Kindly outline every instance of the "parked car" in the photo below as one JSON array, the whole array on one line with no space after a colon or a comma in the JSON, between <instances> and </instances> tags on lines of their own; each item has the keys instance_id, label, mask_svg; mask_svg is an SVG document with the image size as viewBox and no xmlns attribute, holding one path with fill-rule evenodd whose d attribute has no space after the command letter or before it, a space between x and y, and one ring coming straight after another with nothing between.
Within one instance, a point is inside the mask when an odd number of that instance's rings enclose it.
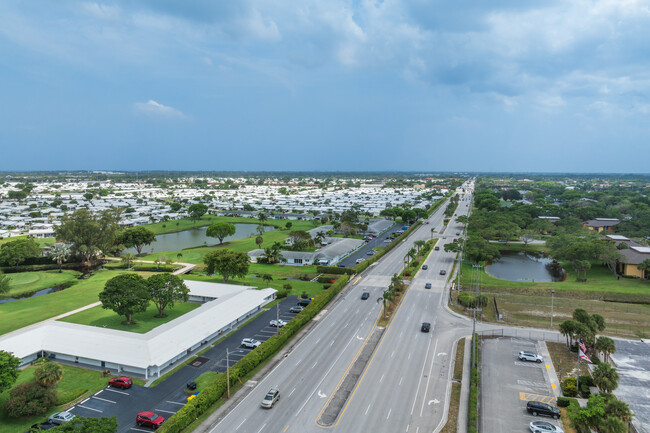
<instances>
[{"instance_id":1,"label":"parked car","mask_svg":"<svg viewBox=\"0 0 650 433\"><path fill-rule=\"evenodd\" d=\"M388 238L384 240L384 243L389 243L393 240L389 238Z\"/></svg>"},{"instance_id":2,"label":"parked car","mask_svg":"<svg viewBox=\"0 0 650 433\"><path fill-rule=\"evenodd\" d=\"M53 423L48 420L42 423L33 424L29 430L24 433L37 433L43 431L52 429L56 427L58 427L58 425Z\"/></svg>"},{"instance_id":3,"label":"parked car","mask_svg":"<svg viewBox=\"0 0 650 433\"><path fill-rule=\"evenodd\" d=\"M460 232L456 232L456 234L458 237L461 233Z\"/></svg>"},{"instance_id":4,"label":"parked car","mask_svg":"<svg viewBox=\"0 0 650 433\"><path fill-rule=\"evenodd\" d=\"M425 285L425 289L431 289L432 286L431 283L426 283Z\"/></svg>"},{"instance_id":5,"label":"parked car","mask_svg":"<svg viewBox=\"0 0 650 433\"><path fill-rule=\"evenodd\" d=\"M275 320L271 320L269 324L272 327L276 327L280 328L286 325L288 323L281 319Z\"/></svg>"},{"instance_id":6,"label":"parked car","mask_svg":"<svg viewBox=\"0 0 650 433\"><path fill-rule=\"evenodd\" d=\"M297 302L297 306L301 306L305 307L309 305L311 301L311 299L301 299Z\"/></svg>"},{"instance_id":7,"label":"parked car","mask_svg":"<svg viewBox=\"0 0 650 433\"><path fill-rule=\"evenodd\" d=\"M62 411L51 415L48 419L48 422L58 425L60 425L68 422L72 420L75 416L75 415L71 413L66 411Z\"/></svg>"},{"instance_id":8,"label":"parked car","mask_svg":"<svg viewBox=\"0 0 650 433\"><path fill-rule=\"evenodd\" d=\"M365 259L361 258L357 258L359 259L356 259L356 263L358 264L363 262Z\"/></svg>"},{"instance_id":9,"label":"parked car","mask_svg":"<svg viewBox=\"0 0 650 433\"><path fill-rule=\"evenodd\" d=\"M377 251L371 250L366 253L366 254L371 256L377 253L375 252Z\"/></svg>"},{"instance_id":10,"label":"parked car","mask_svg":"<svg viewBox=\"0 0 650 433\"><path fill-rule=\"evenodd\" d=\"M265 396L260 405L264 408L272 408L277 401L279 400L280 396L279 390L276 388L272 388Z\"/></svg>"},{"instance_id":11,"label":"parked car","mask_svg":"<svg viewBox=\"0 0 650 433\"><path fill-rule=\"evenodd\" d=\"M422 266L422 270L427 270L428 268L428 264L427 266L426 264Z\"/></svg>"},{"instance_id":12,"label":"parked car","mask_svg":"<svg viewBox=\"0 0 650 433\"><path fill-rule=\"evenodd\" d=\"M250 349L257 347L261 345L261 342L255 339L251 338L244 338L241 342L241 346L247 348L252 348Z\"/></svg>"},{"instance_id":13,"label":"parked car","mask_svg":"<svg viewBox=\"0 0 650 433\"><path fill-rule=\"evenodd\" d=\"M362 301L363 300L367 300L368 299L370 294L368 293L370 292L363 292L361 296Z\"/></svg>"},{"instance_id":14,"label":"parked car","mask_svg":"<svg viewBox=\"0 0 650 433\"><path fill-rule=\"evenodd\" d=\"M439 246L435 246L434 249L435 251L439 251L440 249L440 247Z\"/></svg>"},{"instance_id":15,"label":"parked car","mask_svg":"<svg viewBox=\"0 0 650 433\"><path fill-rule=\"evenodd\" d=\"M439 274L442 275L446 275L446 270L442 269L444 270L440 270Z\"/></svg>"},{"instance_id":16,"label":"parked car","mask_svg":"<svg viewBox=\"0 0 650 433\"><path fill-rule=\"evenodd\" d=\"M137 415L136 420L136 425L141 426L151 427L155 429L159 428L166 419L154 413L149 411L142 411Z\"/></svg>"},{"instance_id":17,"label":"parked car","mask_svg":"<svg viewBox=\"0 0 650 433\"><path fill-rule=\"evenodd\" d=\"M133 383L131 379L130 378L125 376L120 376L122 377L115 377L109 380L108 385L114 387L123 389L127 389L131 387Z\"/></svg>"},{"instance_id":18,"label":"parked car","mask_svg":"<svg viewBox=\"0 0 650 433\"><path fill-rule=\"evenodd\" d=\"M289 310L290 313L300 313L304 308L303 306L298 305L291 307Z\"/></svg>"},{"instance_id":19,"label":"parked car","mask_svg":"<svg viewBox=\"0 0 650 433\"><path fill-rule=\"evenodd\" d=\"M560 412L558 408L549 404L541 402L533 401L527 401L527 411L535 416L541 415L550 416L557 420L560 416Z\"/></svg>"},{"instance_id":20,"label":"parked car","mask_svg":"<svg viewBox=\"0 0 650 433\"><path fill-rule=\"evenodd\" d=\"M563 429L552 424L548 422L542 421L534 421L529 424L529 428L532 433L564 433Z\"/></svg>"},{"instance_id":21,"label":"parked car","mask_svg":"<svg viewBox=\"0 0 650 433\"><path fill-rule=\"evenodd\" d=\"M543 362L543 357L535 353L527 351L520 351L518 356L520 360L524 361L528 361L540 363Z\"/></svg>"},{"instance_id":22,"label":"parked car","mask_svg":"<svg viewBox=\"0 0 650 433\"><path fill-rule=\"evenodd\" d=\"M429 322L423 322L421 326L421 332L425 332L426 333L430 332L430 326L431 326Z\"/></svg>"}]
</instances>

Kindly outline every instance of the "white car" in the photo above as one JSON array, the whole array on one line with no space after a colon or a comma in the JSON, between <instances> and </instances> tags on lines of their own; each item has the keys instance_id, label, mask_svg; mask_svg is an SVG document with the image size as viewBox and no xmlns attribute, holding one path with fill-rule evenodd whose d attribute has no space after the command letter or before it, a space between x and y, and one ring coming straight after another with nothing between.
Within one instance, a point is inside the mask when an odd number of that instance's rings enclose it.
<instances>
[{"instance_id":1,"label":"white car","mask_svg":"<svg viewBox=\"0 0 650 433\"><path fill-rule=\"evenodd\" d=\"M252 348L250 349L257 347L261 345L261 342L255 339L251 338L244 338L241 343L241 346L247 348Z\"/></svg>"},{"instance_id":2,"label":"white car","mask_svg":"<svg viewBox=\"0 0 650 433\"><path fill-rule=\"evenodd\" d=\"M520 360L525 361L529 361L539 363L543 362L543 357L535 353L526 351L520 351L518 356Z\"/></svg>"},{"instance_id":3,"label":"white car","mask_svg":"<svg viewBox=\"0 0 650 433\"><path fill-rule=\"evenodd\" d=\"M75 416L75 415L71 413L66 411L62 411L51 415L48 420L52 423L55 424L60 425L68 422L72 420Z\"/></svg>"},{"instance_id":4,"label":"white car","mask_svg":"<svg viewBox=\"0 0 650 433\"><path fill-rule=\"evenodd\" d=\"M362 258L358 258L360 259L356 259L356 263L358 264L363 262L365 260Z\"/></svg>"},{"instance_id":5,"label":"white car","mask_svg":"<svg viewBox=\"0 0 650 433\"><path fill-rule=\"evenodd\" d=\"M269 324L272 327L276 327L280 328L286 325L288 323L280 319L278 320L271 320Z\"/></svg>"},{"instance_id":6,"label":"white car","mask_svg":"<svg viewBox=\"0 0 650 433\"><path fill-rule=\"evenodd\" d=\"M552 424L548 422L542 421L534 421L529 423L529 428L532 433L564 433L563 429Z\"/></svg>"}]
</instances>

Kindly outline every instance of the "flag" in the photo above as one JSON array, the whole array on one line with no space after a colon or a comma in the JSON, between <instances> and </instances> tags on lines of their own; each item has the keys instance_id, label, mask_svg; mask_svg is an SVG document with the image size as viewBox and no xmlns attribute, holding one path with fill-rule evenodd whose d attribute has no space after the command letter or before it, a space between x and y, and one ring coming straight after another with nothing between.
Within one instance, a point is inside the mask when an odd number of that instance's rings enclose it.
<instances>
[{"instance_id":1,"label":"flag","mask_svg":"<svg viewBox=\"0 0 650 433\"><path fill-rule=\"evenodd\" d=\"M580 359L581 359L590 363L592 363L591 362L590 358L586 355L584 354L582 350L579 350L579 355Z\"/></svg>"},{"instance_id":2,"label":"flag","mask_svg":"<svg viewBox=\"0 0 650 433\"><path fill-rule=\"evenodd\" d=\"M580 348L582 351L582 352L586 353L587 351L586 347L582 339L580 338L578 341Z\"/></svg>"}]
</instances>

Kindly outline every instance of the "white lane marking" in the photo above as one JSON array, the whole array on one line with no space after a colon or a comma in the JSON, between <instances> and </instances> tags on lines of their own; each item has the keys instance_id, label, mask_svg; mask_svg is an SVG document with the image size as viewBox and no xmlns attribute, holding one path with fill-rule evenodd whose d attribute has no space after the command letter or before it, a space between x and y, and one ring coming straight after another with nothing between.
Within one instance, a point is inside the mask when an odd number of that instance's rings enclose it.
<instances>
[{"instance_id":1,"label":"white lane marking","mask_svg":"<svg viewBox=\"0 0 650 433\"><path fill-rule=\"evenodd\" d=\"M332 341L329 346L331 347L334 343L336 340L332 340Z\"/></svg>"},{"instance_id":2,"label":"white lane marking","mask_svg":"<svg viewBox=\"0 0 650 433\"><path fill-rule=\"evenodd\" d=\"M434 356L432 356L431 362L431 366L429 372L424 394L422 402L421 413L420 411L420 416L422 416L423 410L425 405L426 397L428 390L429 385L431 381L431 374L435 359L435 355L437 347L438 339L436 339L436 341L433 352Z\"/></svg>"},{"instance_id":3,"label":"white lane marking","mask_svg":"<svg viewBox=\"0 0 650 433\"><path fill-rule=\"evenodd\" d=\"M150 433L150 431L136 428L132 427L131 426L130 430L138 431L141 432Z\"/></svg>"},{"instance_id":4,"label":"white lane marking","mask_svg":"<svg viewBox=\"0 0 650 433\"><path fill-rule=\"evenodd\" d=\"M364 414L365 415L367 415L369 410L371 406L371 404L369 404Z\"/></svg>"},{"instance_id":5,"label":"white lane marking","mask_svg":"<svg viewBox=\"0 0 650 433\"><path fill-rule=\"evenodd\" d=\"M86 403L89 399L90 398L87 398L80 403L81 404L82 404Z\"/></svg>"},{"instance_id":6,"label":"white lane marking","mask_svg":"<svg viewBox=\"0 0 650 433\"><path fill-rule=\"evenodd\" d=\"M380 379L380 383L383 381L384 375L383 373Z\"/></svg>"},{"instance_id":7,"label":"white lane marking","mask_svg":"<svg viewBox=\"0 0 650 433\"><path fill-rule=\"evenodd\" d=\"M243 421L242 419L242 421L236 428L237 431L243 424L246 420L246 419L245 417Z\"/></svg>"},{"instance_id":8,"label":"white lane marking","mask_svg":"<svg viewBox=\"0 0 650 433\"><path fill-rule=\"evenodd\" d=\"M154 410L157 412L163 412L167 413L174 414L177 412L165 410L155 408Z\"/></svg>"},{"instance_id":9,"label":"white lane marking","mask_svg":"<svg viewBox=\"0 0 650 433\"><path fill-rule=\"evenodd\" d=\"M313 369L317 364L319 362L315 362L311 368Z\"/></svg>"},{"instance_id":10,"label":"white lane marking","mask_svg":"<svg viewBox=\"0 0 650 433\"><path fill-rule=\"evenodd\" d=\"M401 385L403 379L403 376L401 377L400 378L398 386L402 386Z\"/></svg>"},{"instance_id":11,"label":"white lane marking","mask_svg":"<svg viewBox=\"0 0 650 433\"><path fill-rule=\"evenodd\" d=\"M171 401L166 401L167 403L179 405L184 406L185 404L186 403L182 403Z\"/></svg>"},{"instance_id":12,"label":"white lane marking","mask_svg":"<svg viewBox=\"0 0 650 433\"><path fill-rule=\"evenodd\" d=\"M301 359L297 361L295 365L298 366L302 361L302 359Z\"/></svg>"},{"instance_id":13,"label":"white lane marking","mask_svg":"<svg viewBox=\"0 0 650 433\"><path fill-rule=\"evenodd\" d=\"M395 351L394 349L391 354L391 358L394 357Z\"/></svg>"},{"instance_id":14,"label":"white lane marking","mask_svg":"<svg viewBox=\"0 0 650 433\"><path fill-rule=\"evenodd\" d=\"M101 410L96 409L84 406L83 407L80 403L77 407L79 407L93 411L101 413L103 413L103 411Z\"/></svg>"},{"instance_id":15,"label":"white lane marking","mask_svg":"<svg viewBox=\"0 0 650 433\"><path fill-rule=\"evenodd\" d=\"M389 408L389 411L387 415L387 419L386 417L387 421L390 417L392 411L392 407L390 410Z\"/></svg>"},{"instance_id":16,"label":"white lane marking","mask_svg":"<svg viewBox=\"0 0 650 433\"><path fill-rule=\"evenodd\" d=\"M125 395L129 395L131 394L121 391L119 391L108 388L104 389L107 391L108 391L121 394Z\"/></svg>"},{"instance_id":17,"label":"white lane marking","mask_svg":"<svg viewBox=\"0 0 650 433\"><path fill-rule=\"evenodd\" d=\"M322 337L320 338L317 340L316 340L315 344L317 344L321 341Z\"/></svg>"},{"instance_id":18,"label":"white lane marking","mask_svg":"<svg viewBox=\"0 0 650 433\"><path fill-rule=\"evenodd\" d=\"M411 355L410 351L408 354L408 358L406 358L410 360Z\"/></svg>"},{"instance_id":19,"label":"white lane marking","mask_svg":"<svg viewBox=\"0 0 650 433\"><path fill-rule=\"evenodd\" d=\"M257 433L261 433L265 426L266 426L266 422L258 431Z\"/></svg>"},{"instance_id":20,"label":"white lane marking","mask_svg":"<svg viewBox=\"0 0 650 433\"><path fill-rule=\"evenodd\" d=\"M421 383L423 375L424 375L424 371L426 364L426 355L424 360L422 370L416 391L415 395L414 400L410 414L413 415L414 409L417 399L417 397ZM431 342L431 339L429 339L427 350L425 353L428 355ZM409 359L410 357L410 352L409 354Z\"/></svg>"},{"instance_id":21,"label":"white lane marking","mask_svg":"<svg viewBox=\"0 0 650 433\"><path fill-rule=\"evenodd\" d=\"M104 390L103 389L94 394L94 396L96 396L103 392Z\"/></svg>"},{"instance_id":22,"label":"white lane marking","mask_svg":"<svg viewBox=\"0 0 650 433\"><path fill-rule=\"evenodd\" d=\"M102 398L100 398L95 396L92 398L99 400L100 400L111 403L116 404L116 402L114 401Z\"/></svg>"},{"instance_id":23,"label":"white lane marking","mask_svg":"<svg viewBox=\"0 0 650 433\"><path fill-rule=\"evenodd\" d=\"M407 432L408 432L410 425L411 424L407 424L406 431Z\"/></svg>"},{"instance_id":24,"label":"white lane marking","mask_svg":"<svg viewBox=\"0 0 650 433\"><path fill-rule=\"evenodd\" d=\"M293 388L293 389L289 395L289 397L295 392L296 388Z\"/></svg>"}]
</instances>

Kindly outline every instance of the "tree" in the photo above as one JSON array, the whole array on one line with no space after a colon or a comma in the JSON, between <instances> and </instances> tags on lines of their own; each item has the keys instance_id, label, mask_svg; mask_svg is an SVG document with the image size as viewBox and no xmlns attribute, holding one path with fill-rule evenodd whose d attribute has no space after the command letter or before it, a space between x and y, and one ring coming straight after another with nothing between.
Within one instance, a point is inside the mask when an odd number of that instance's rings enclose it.
<instances>
[{"instance_id":1,"label":"tree","mask_svg":"<svg viewBox=\"0 0 650 433\"><path fill-rule=\"evenodd\" d=\"M264 274L262 275L262 279L268 286L273 279L271 275L269 274Z\"/></svg>"},{"instance_id":2,"label":"tree","mask_svg":"<svg viewBox=\"0 0 650 433\"><path fill-rule=\"evenodd\" d=\"M209 253L204 256L204 262L206 266L206 271L208 274L219 273L222 277L225 284L230 277L245 277L248 272L250 261L248 255L244 252L235 251L227 249L220 249Z\"/></svg>"},{"instance_id":3,"label":"tree","mask_svg":"<svg viewBox=\"0 0 650 433\"><path fill-rule=\"evenodd\" d=\"M208 207L204 204L200 203L196 203L191 205L188 207L188 212L191 220L195 223L196 223L196 221L200 220L202 216L206 214L208 210Z\"/></svg>"},{"instance_id":4,"label":"tree","mask_svg":"<svg viewBox=\"0 0 650 433\"><path fill-rule=\"evenodd\" d=\"M616 417L611 417L611 416L602 420L599 424L598 431L601 433L628 433L628 427L625 422L620 419Z\"/></svg>"},{"instance_id":5,"label":"tree","mask_svg":"<svg viewBox=\"0 0 650 433\"><path fill-rule=\"evenodd\" d=\"M63 371L62 367L58 364L54 362L43 362L34 372L34 376L37 383L44 387L49 388L54 387L61 379L63 375Z\"/></svg>"},{"instance_id":6,"label":"tree","mask_svg":"<svg viewBox=\"0 0 650 433\"><path fill-rule=\"evenodd\" d=\"M605 414L610 417L614 417L618 418L624 422L629 423L633 416L630 410L628 405L623 401L613 398L606 403L605 408Z\"/></svg>"},{"instance_id":7,"label":"tree","mask_svg":"<svg viewBox=\"0 0 650 433\"><path fill-rule=\"evenodd\" d=\"M4 244L0 247L0 265L14 267L19 265L31 258L34 258L40 256L41 250L36 241L32 239L18 239L20 240L11 241Z\"/></svg>"},{"instance_id":8,"label":"tree","mask_svg":"<svg viewBox=\"0 0 650 433\"><path fill-rule=\"evenodd\" d=\"M460 223L464 225L468 225L467 224L469 220L469 217L466 215L461 215L457 217L456 218L456 222Z\"/></svg>"},{"instance_id":9,"label":"tree","mask_svg":"<svg viewBox=\"0 0 650 433\"><path fill-rule=\"evenodd\" d=\"M261 225L263 225L265 221L269 220L268 219L268 216L263 212L259 212L257 217Z\"/></svg>"},{"instance_id":10,"label":"tree","mask_svg":"<svg viewBox=\"0 0 650 433\"><path fill-rule=\"evenodd\" d=\"M282 246L279 242L275 242L272 246L264 249L264 256L266 257L267 263L272 264L280 262L284 260L284 258L281 253Z\"/></svg>"},{"instance_id":11,"label":"tree","mask_svg":"<svg viewBox=\"0 0 650 433\"><path fill-rule=\"evenodd\" d=\"M141 255L142 249L145 245L149 245L155 241L155 234L150 230L142 226L135 226L137 227L128 228L118 235L117 242L123 245L127 248L135 248L137 252L137 255Z\"/></svg>"},{"instance_id":12,"label":"tree","mask_svg":"<svg viewBox=\"0 0 650 433\"><path fill-rule=\"evenodd\" d=\"M124 315L126 318L126 324L132 324L132 314L139 312L144 312L149 304L150 296L148 288L145 279L138 274L130 273L126 273L112 278L107 281L103 290L99 295L99 299L102 303L102 308L112 310L119 315Z\"/></svg>"},{"instance_id":13,"label":"tree","mask_svg":"<svg viewBox=\"0 0 650 433\"><path fill-rule=\"evenodd\" d=\"M236 231L236 228L234 224L223 222L211 224L206 231L206 235L210 237L214 237L219 239L219 243L223 245L223 240L225 237L234 235Z\"/></svg>"},{"instance_id":14,"label":"tree","mask_svg":"<svg viewBox=\"0 0 650 433\"><path fill-rule=\"evenodd\" d=\"M599 336L593 348L602 353L603 353L604 361L607 362L609 361L609 355L615 353L616 353L616 345L613 339L603 336Z\"/></svg>"},{"instance_id":15,"label":"tree","mask_svg":"<svg viewBox=\"0 0 650 433\"><path fill-rule=\"evenodd\" d=\"M176 202L172 202L170 205L170 210L173 212L178 212L182 207L182 205L180 203Z\"/></svg>"},{"instance_id":16,"label":"tree","mask_svg":"<svg viewBox=\"0 0 650 433\"><path fill-rule=\"evenodd\" d=\"M10 391L8 400L5 409L9 416L15 418L31 417L46 413L56 402L56 389L43 387L34 381L29 381L18 385Z\"/></svg>"},{"instance_id":17,"label":"tree","mask_svg":"<svg viewBox=\"0 0 650 433\"><path fill-rule=\"evenodd\" d=\"M613 275L616 275L616 266L618 262L624 262L626 257L622 255L616 247L614 243L607 241L603 241L600 252L599 251L598 259L601 261L609 268Z\"/></svg>"},{"instance_id":18,"label":"tree","mask_svg":"<svg viewBox=\"0 0 650 433\"><path fill-rule=\"evenodd\" d=\"M56 433L116 433L118 428L118 424L115 416L111 417L103 417L99 418L87 417L81 417L78 415L74 418L74 422L66 423L56 428Z\"/></svg>"},{"instance_id":19,"label":"tree","mask_svg":"<svg viewBox=\"0 0 650 433\"><path fill-rule=\"evenodd\" d=\"M264 241L262 236L258 235L255 239L255 243L257 244L258 248L260 248L263 242Z\"/></svg>"},{"instance_id":20,"label":"tree","mask_svg":"<svg viewBox=\"0 0 650 433\"><path fill-rule=\"evenodd\" d=\"M423 240L417 240L413 242L415 243L414 244L417 249L418 254L419 253L421 249L427 243Z\"/></svg>"},{"instance_id":21,"label":"tree","mask_svg":"<svg viewBox=\"0 0 650 433\"><path fill-rule=\"evenodd\" d=\"M69 244L59 242L52 245L50 249L49 256L51 258L58 264L59 268L59 273L62 273L62 263L69 258L71 252L71 248Z\"/></svg>"},{"instance_id":22,"label":"tree","mask_svg":"<svg viewBox=\"0 0 650 433\"><path fill-rule=\"evenodd\" d=\"M8 199L13 200L23 200L27 197L27 193L24 191L20 191L10 190L7 195Z\"/></svg>"},{"instance_id":23,"label":"tree","mask_svg":"<svg viewBox=\"0 0 650 433\"><path fill-rule=\"evenodd\" d=\"M164 310L168 307L173 308L175 302L187 302L189 298L189 290L181 278L175 275L165 273L150 276L146 281L146 284L149 292L149 296L158 310L158 317L163 317Z\"/></svg>"},{"instance_id":24,"label":"tree","mask_svg":"<svg viewBox=\"0 0 650 433\"><path fill-rule=\"evenodd\" d=\"M314 241L312 238L311 234L305 231L301 230L297 230L289 232L288 238L295 250L302 250L306 248L310 247L314 245Z\"/></svg>"},{"instance_id":25,"label":"tree","mask_svg":"<svg viewBox=\"0 0 650 433\"><path fill-rule=\"evenodd\" d=\"M9 292L11 286L10 283L11 278L3 273L4 272L0 271L0 294L4 294Z\"/></svg>"},{"instance_id":26,"label":"tree","mask_svg":"<svg viewBox=\"0 0 650 433\"><path fill-rule=\"evenodd\" d=\"M464 247L465 255L468 260L476 264L483 262L493 263L502 257L497 247L489 243L481 237L476 236L472 236L467 239Z\"/></svg>"},{"instance_id":27,"label":"tree","mask_svg":"<svg viewBox=\"0 0 650 433\"><path fill-rule=\"evenodd\" d=\"M103 211L96 215L91 213L86 209L78 209L73 214L64 216L60 225L55 228L56 236L57 240L71 243L73 254L79 254L86 262L92 259L100 252L106 252L114 247L119 227L120 211L114 208Z\"/></svg>"},{"instance_id":28,"label":"tree","mask_svg":"<svg viewBox=\"0 0 650 433\"><path fill-rule=\"evenodd\" d=\"M521 233L520 238L522 242L524 242L524 246L528 246L529 242L533 240L534 240L534 231L532 230L523 230Z\"/></svg>"},{"instance_id":29,"label":"tree","mask_svg":"<svg viewBox=\"0 0 650 433\"><path fill-rule=\"evenodd\" d=\"M395 297L395 293L389 286L389 289L384 291L382 295L382 296L377 299L377 302L382 302L383 304L383 318L386 319L387 305L391 303Z\"/></svg>"},{"instance_id":30,"label":"tree","mask_svg":"<svg viewBox=\"0 0 650 433\"><path fill-rule=\"evenodd\" d=\"M292 225L293 225L291 221L287 221L285 225L285 226L287 229L291 229Z\"/></svg>"},{"instance_id":31,"label":"tree","mask_svg":"<svg viewBox=\"0 0 650 433\"><path fill-rule=\"evenodd\" d=\"M135 260L136 256L132 253L124 253L121 257L121 261L126 264L127 270L130 269L131 263Z\"/></svg>"},{"instance_id":32,"label":"tree","mask_svg":"<svg viewBox=\"0 0 650 433\"><path fill-rule=\"evenodd\" d=\"M642 271L646 271L643 277L644 279L648 278L648 275L650 275L650 272L648 272L650 269L650 259L646 259L641 262L641 263L637 265L637 268ZM624 246L624 243L620 244Z\"/></svg>"},{"instance_id":33,"label":"tree","mask_svg":"<svg viewBox=\"0 0 650 433\"><path fill-rule=\"evenodd\" d=\"M618 385L619 377L618 373L614 367L607 363L600 363L592 370L592 375L594 383L598 388L605 392L609 393L616 389Z\"/></svg>"},{"instance_id":34,"label":"tree","mask_svg":"<svg viewBox=\"0 0 650 433\"><path fill-rule=\"evenodd\" d=\"M11 353L0 350L0 393L7 389L11 388L17 379L19 374L18 368L21 362L21 359L16 357Z\"/></svg>"},{"instance_id":35,"label":"tree","mask_svg":"<svg viewBox=\"0 0 650 433\"><path fill-rule=\"evenodd\" d=\"M567 347L573 344L574 337L576 332L577 322L573 320L565 320L560 324L559 329L562 335L565 335Z\"/></svg>"}]
</instances>

